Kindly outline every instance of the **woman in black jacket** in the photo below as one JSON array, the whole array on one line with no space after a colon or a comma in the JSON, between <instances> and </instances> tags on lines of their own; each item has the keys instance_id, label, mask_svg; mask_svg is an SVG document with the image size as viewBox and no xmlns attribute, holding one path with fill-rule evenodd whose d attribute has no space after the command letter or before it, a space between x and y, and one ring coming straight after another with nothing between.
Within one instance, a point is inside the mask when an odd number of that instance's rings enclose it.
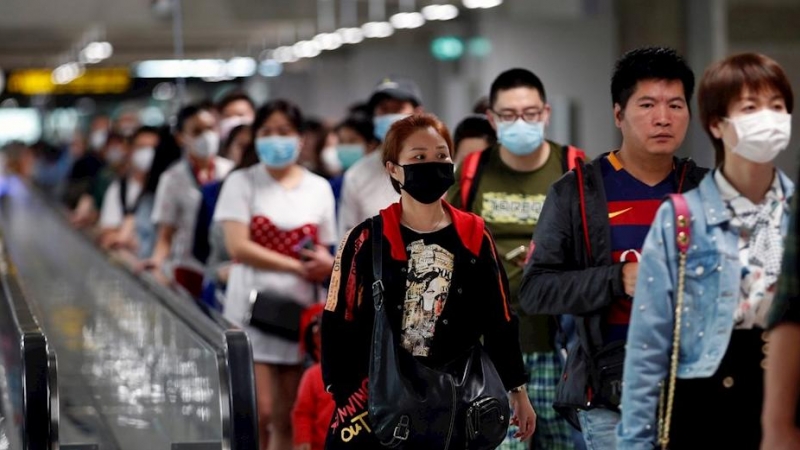
<instances>
[{"instance_id":1,"label":"woman in black jacket","mask_svg":"<svg viewBox=\"0 0 800 450\"><path fill-rule=\"evenodd\" d=\"M382 225L383 281L385 289L385 308L394 334L399 335L398 345L428 367L439 368L483 341L483 347L491 359L507 391L513 411L511 423L520 426L515 436L523 441L533 434L536 417L523 384L527 381L518 338L518 321L508 302L506 274L498 260L493 240L480 217L454 209L440 198L453 182L452 143L446 127L434 116L415 115L397 122L391 129L384 144L383 159L393 185L402 199L381 212ZM335 398L337 406L330 428L326 449L383 449L372 432L368 412L368 377L375 311L372 295L373 274L370 219L357 226L346 235L337 254L322 327L322 368L326 388ZM454 443L450 448L465 448Z\"/></svg>"}]
</instances>

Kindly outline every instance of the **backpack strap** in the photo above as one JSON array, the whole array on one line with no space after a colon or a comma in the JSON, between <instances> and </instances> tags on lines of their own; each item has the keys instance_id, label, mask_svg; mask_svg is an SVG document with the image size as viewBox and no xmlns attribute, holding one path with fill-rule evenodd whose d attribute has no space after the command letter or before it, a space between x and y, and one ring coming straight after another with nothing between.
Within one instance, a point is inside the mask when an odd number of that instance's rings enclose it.
<instances>
[{"instance_id":1,"label":"backpack strap","mask_svg":"<svg viewBox=\"0 0 800 450\"><path fill-rule=\"evenodd\" d=\"M584 242L585 243L587 255L591 265L593 263L593 257L591 243L588 227L586 207L586 202L584 180L585 172L584 174L585 167L581 164L575 165L579 196L579 206L581 217Z\"/></svg>"},{"instance_id":2,"label":"backpack strap","mask_svg":"<svg viewBox=\"0 0 800 450\"><path fill-rule=\"evenodd\" d=\"M562 154L562 166L564 173L573 170L577 165L577 159L585 160L586 158L585 152L579 148L571 145L564 146L565 151Z\"/></svg>"},{"instance_id":3,"label":"backpack strap","mask_svg":"<svg viewBox=\"0 0 800 450\"><path fill-rule=\"evenodd\" d=\"M462 171L460 181L461 209L468 212L471 211L473 203L477 194L478 183L474 181L480 178L482 172L489 160L491 147L480 151L469 154L464 160L462 164Z\"/></svg>"},{"instance_id":4,"label":"backpack strap","mask_svg":"<svg viewBox=\"0 0 800 450\"><path fill-rule=\"evenodd\" d=\"M120 203L123 215L123 217L128 215L131 211L127 204L127 193L128 187L127 178L123 176L119 178L120 188L119 192L120 194Z\"/></svg>"},{"instance_id":5,"label":"backpack strap","mask_svg":"<svg viewBox=\"0 0 800 450\"><path fill-rule=\"evenodd\" d=\"M382 268L383 264L382 251L382 246L383 224L382 217L379 215L372 218L371 223L372 265L374 281L372 287L373 300L375 304L376 312L382 308L384 296L384 288L382 280Z\"/></svg>"}]
</instances>

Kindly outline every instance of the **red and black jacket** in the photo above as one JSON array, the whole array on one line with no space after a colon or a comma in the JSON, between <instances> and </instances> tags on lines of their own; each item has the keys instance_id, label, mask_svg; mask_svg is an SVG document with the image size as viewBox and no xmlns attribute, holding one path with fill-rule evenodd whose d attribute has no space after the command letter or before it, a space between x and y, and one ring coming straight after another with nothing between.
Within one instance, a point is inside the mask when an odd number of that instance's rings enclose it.
<instances>
[{"instance_id":1,"label":"red and black jacket","mask_svg":"<svg viewBox=\"0 0 800 450\"><path fill-rule=\"evenodd\" d=\"M462 212L443 202L451 217L462 246L454 252L454 268L446 306L438 320L426 363L434 367L446 363L483 340L484 348L493 361L506 388L511 389L525 383L527 379L518 338L518 321L509 304L507 277L497 257L493 240L482 219L474 214ZM368 374L374 312L371 288L373 281L370 233L371 221L367 220L350 231L340 247L336 259L327 303L322 322L322 368L325 385L334 395L340 408L361 387ZM383 222L383 253L388 256L383 269L386 309L393 327L399 332L407 279L408 258L400 229L401 205L397 203L380 212Z\"/></svg>"}]
</instances>

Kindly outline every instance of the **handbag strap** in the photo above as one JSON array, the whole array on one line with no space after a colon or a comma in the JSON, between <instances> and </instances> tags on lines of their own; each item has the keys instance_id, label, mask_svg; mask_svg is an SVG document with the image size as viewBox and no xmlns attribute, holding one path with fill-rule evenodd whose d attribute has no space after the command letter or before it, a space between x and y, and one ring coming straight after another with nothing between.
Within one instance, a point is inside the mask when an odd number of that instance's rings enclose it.
<instances>
[{"instance_id":1,"label":"handbag strap","mask_svg":"<svg viewBox=\"0 0 800 450\"><path fill-rule=\"evenodd\" d=\"M691 215L688 205L684 196L680 194L670 194L669 199L673 204L675 215L675 238L679 256L678 283L676 294L675 317L672 348L668 380L661 384L659 404L659 425L658 442L663 450L668 448L675 392L680 344L681 323L684 300L685 276L687 255L691 240Z\"/></svg>"},{"instance_id":2,"label":"handbag strap","mask_svg":"<svg viewBox=\"0 0 800 450\"><path fill-rule=\"evenodd\" d=\"M383 305L384 295L384 286L382 280L382 268L383 264L382 253L382 236L383 230L382 223L382 219L379 215L372 218L371 223L372 233L371 237L372 249L372 265L374 281L372 287L372 293L376 311L380 311Z\"/></svg>"}]
</instances>

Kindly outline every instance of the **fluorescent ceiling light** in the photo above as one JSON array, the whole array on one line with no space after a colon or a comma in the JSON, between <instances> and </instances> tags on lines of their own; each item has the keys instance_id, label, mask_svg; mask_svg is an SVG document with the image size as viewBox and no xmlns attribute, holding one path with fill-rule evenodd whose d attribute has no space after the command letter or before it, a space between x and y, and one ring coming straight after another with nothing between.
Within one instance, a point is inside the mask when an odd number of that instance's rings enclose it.
<instances>
[{"instance_id":1,"label":"fluorescent ceiling light","mask_svg":"<svg viewBox=\"0 0 800 450\"><path fill-rule=\"evenodd\" d=\"M272 58L279 62L284 63L289 63L296 62L299 58L295 53L292 47L288 46L283 46L275 49L272 53Z\"/></svg>"},{"instance_id":2,"label":"fluorescent ceiling light","mask_svg":"<svg viewBox=\"0 0 800 450\"><path fill-rule=\"evenodd\" d=\"M361 42L365 39L364 33L361 28L355 27L350 28L341 28L335 32L340 35L344 44L356 44Z\"/></svg>"},{"instance_id":3,"label":"fluorescent ceiling light","mask_svg":"<svg viewBox=\"0 0 800 450\"><path fill-rule=\"evenodd\" d=\"M412 12L410 13L399 13L394 15L390 18L390 22L393 27L399 29L411 29L418 28L424 25L425 19L423 15L417 12Z\"/></svg>"},{"instance_id":4,"label":"fluorescent ceiling light","mask_svg":"<svg viewBox=\"0 0 800 450\"><path fill-rule=\"evenodd\" d=\"M439 5L430 5L423 8L421 12L425 19L429 21L445 21L455 19L459 14L459 9L455 5L447 4L443 4Z\"/></svg>"},{"instance_id":5,"label":"fluorescent ceiling light","mask_svg":"<svg viewBox=\"0 0 800 450\"><path fill-rule=\"evenodd\" d=\"M226 74L231 77L248 77L254 75L257 68L257 64L254 58L248 57L235 57L228 61L226 65Z\"/></svg>"},{"instance_id":6,"label":"fluorescent ceiling light","mask_svg":"<svg viewBox=\"0 0 800 450\"><path fill-rule=\"evenodd\" d=\"M318 56L321 52L321 47L317 42L309 40L305 40L295 43L292 47L294 54L299 58L312 58Z\"/></svg>"},{"instance_id":7,"label":"fluorescent ceiling light","mask_svg":"<svg viewBox=\"0 0 800 450\"><path fill-rule=\"evenodd\" d=\"M503 0L462 0L463 5L467 8L472 9L485 9L492 8L498 6L503 3Z\"/></svg>"},{"instance_id":8,"label":"fluorescent ceiling light","mask_svg":"<svg viewBox=\"0 0 800 450\"><path fill-rule=\"evenodd\" d=\"M108 42L92 42L85 47L80 53L80 59L85 62L91 64L99 63L103 60L111 57L113 53L113 46Z\"/></svg>"},{"instance_id":9,"label":"fluorescent ceiling light","mask_svg":"<svg viewBox=\"0 0 800 450\"><path fill-rule=\"evenodd\" d=\"M84 70L83 66L76 62L64 64L54 70L51 75L51 79L54 84L61 85L68 84L84 74Z\"/></svg>"},{"instance_id":10,"label":"fluorescent ceiling light","mask_svg":"<svg viewBox=\"0 0 800 450\"><path fill-rule=\"evenodd\" d=\"M267 77L276 77L280 75L283 71L283 67L282 63L276 60L272 59L268 59L261 62L259 66L259 72L262 76Z\"/></svg>"},{"instance_id":11,"label":"fluorescent ceiling light","mask_svg":"<svg viewBox=\"0 0 800 450\"><path fill-rule=\"evenodd\" d=\"M141 78L201 78L215 81L240 77L248 77L255 74L257 64L253 58L245 57L236 57L228 61L221 59L175 60L154 60L142 61L136 65L136 75Z\"/></svg>"},{"instance_id":12,"label":"fluorescent ceiling light","mask_svg":"<svg viewBox=\"0 0 800 450\"><path fill-rule=\"evenodd\" d=\"M313 41L317 43L322 50L334 50L339 48L344 44L343 39L341 35L337 33L321 33L314 37Z\"/></svg>"},{"instance_id":13,"label":"fluorescent ceiling light","mask_svg":"<svg viewBox=\"0 0 800 450\"><path fill-rule=\"evenodd\" d=\"M365 38L383 38L391 36L394 32L394 27L388 22L369 22L362 25L362 30Z\"/></svg>"}]
</instances>

